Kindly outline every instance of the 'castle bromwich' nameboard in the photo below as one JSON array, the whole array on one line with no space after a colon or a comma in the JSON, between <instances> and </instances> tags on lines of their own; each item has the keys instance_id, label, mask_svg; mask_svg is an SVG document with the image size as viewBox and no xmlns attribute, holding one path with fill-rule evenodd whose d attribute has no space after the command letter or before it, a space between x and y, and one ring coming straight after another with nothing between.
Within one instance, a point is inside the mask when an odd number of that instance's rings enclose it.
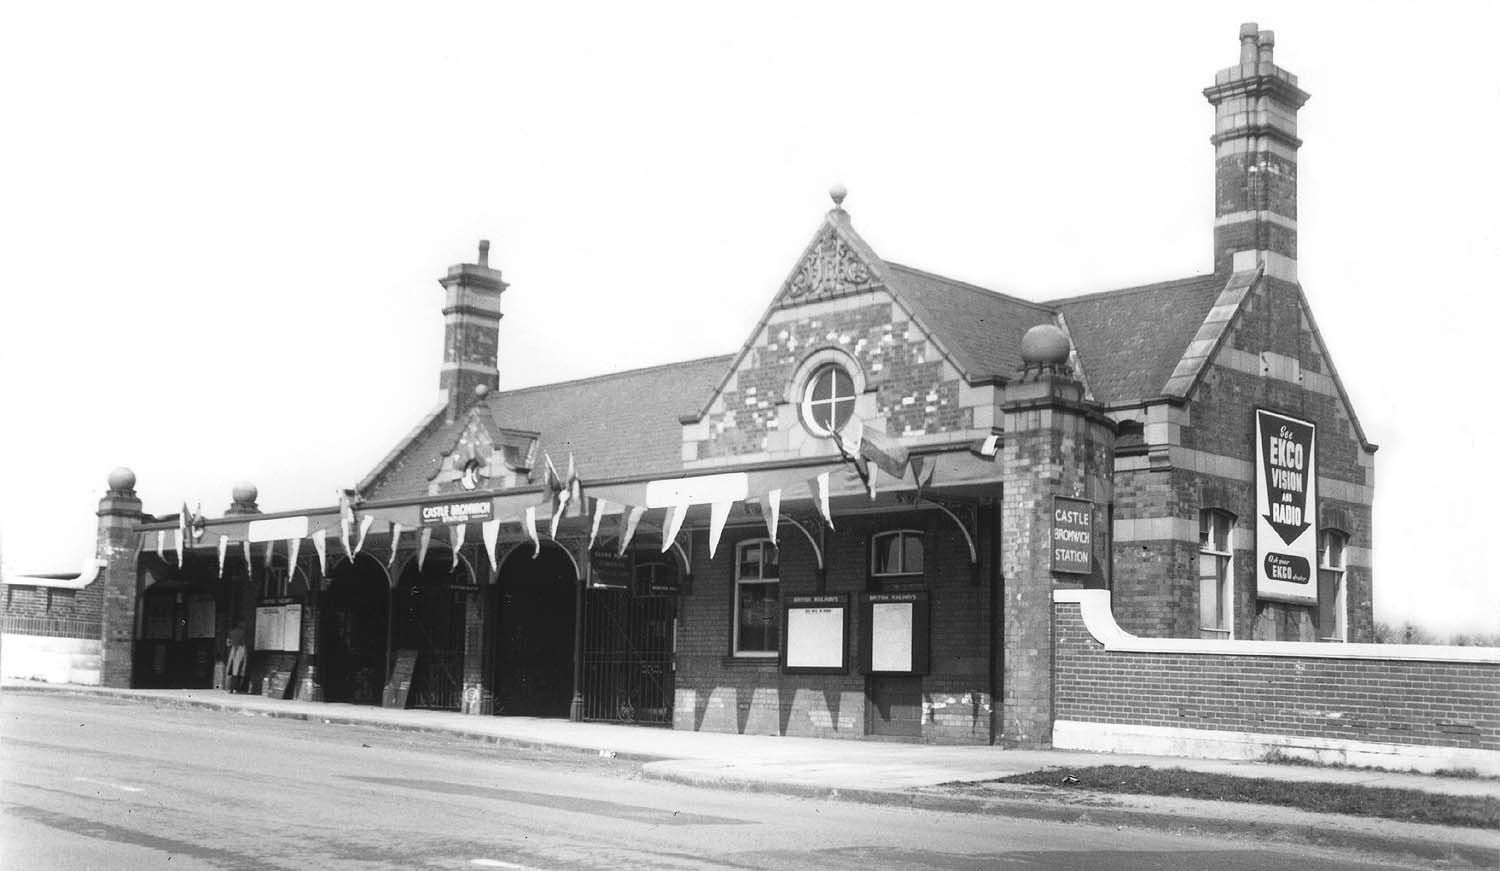
<instances>
[{"instance_id":1,"label":"'castle bromwich' nameboard","mask_svg":"<svg viewBox=\"0 0 1500 871\"><path fill-rule=\"evenodd\" d=\"M1312 605L1317 603L1316 426L1312 423L1260 409L1256 410L1256 537L1257 597Z\"/></svg>"}]
</instances>

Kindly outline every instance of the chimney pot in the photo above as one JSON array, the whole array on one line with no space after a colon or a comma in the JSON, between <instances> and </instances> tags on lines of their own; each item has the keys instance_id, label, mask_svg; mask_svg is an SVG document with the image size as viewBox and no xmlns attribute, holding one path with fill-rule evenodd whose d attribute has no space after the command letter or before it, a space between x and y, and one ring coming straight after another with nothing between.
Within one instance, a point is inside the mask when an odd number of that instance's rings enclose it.
<instances>
[{"instance_id":1,"label":"chimney pot","mask_svg":"<svg viewBox=\"0 0 1500 871\"><path fill-rule=\"evenodd\" d=\"M479 241L478 256L478 265L482 267L488 267L488 259L490 244L489 240L483 239Z\"/></svg>"},{"instance_id":2,"label":"chimney pot","mask_svg":"<svg viewBox=\"0 0 1500 871\"><path fill-rule=\"evenodd\" d=\"M1259 33L1258 38L1258 43L1259 47L1258 58L1259 62L1265 64L1271 64L1275 62L1273 56L1275 41L1274 31L1267 30Z\"/></svg>"},{"instance_id":3,"label":"chimney pot","mask_svg":"<svg viewBox=\"0 0 1500 871\"><path fill-rule=\"evenodd\" d=\"M1240 30L1241 50L1240 65L1253 64L1257 62L1258 54L1257 40L1258 26L1255 22L1248 22L1241 25Z\"/></svg>"}]
</instances>

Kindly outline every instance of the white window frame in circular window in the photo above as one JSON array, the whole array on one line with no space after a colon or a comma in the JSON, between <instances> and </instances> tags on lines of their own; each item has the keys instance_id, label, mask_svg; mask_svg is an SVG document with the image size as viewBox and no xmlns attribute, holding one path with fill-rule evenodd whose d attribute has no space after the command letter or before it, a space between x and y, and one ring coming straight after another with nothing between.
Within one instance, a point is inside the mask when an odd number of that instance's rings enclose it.
<instances>
[{"instance_id":1,"label":"white window frame in circular window","mask_svg":"<svg viewBox=\"0 0 1500 871\"><path fill-rule=\"evenodd\" d=\"M795 391L792 395L799 397L798 404L802 424L807 431L816 437L825 438L831 437L832 432L816 422L813 415L813 389L818 379L825 372L836 368L848 376L852 392L847 398L835 393L828 401L835 402L843 398L850 400L850 417L857 413L859 397L865 392L865 380L861 368L855 360L843 351L835 349L824 349L810 355L802 361L793 380Z\"/></svg>"}]
</instances>

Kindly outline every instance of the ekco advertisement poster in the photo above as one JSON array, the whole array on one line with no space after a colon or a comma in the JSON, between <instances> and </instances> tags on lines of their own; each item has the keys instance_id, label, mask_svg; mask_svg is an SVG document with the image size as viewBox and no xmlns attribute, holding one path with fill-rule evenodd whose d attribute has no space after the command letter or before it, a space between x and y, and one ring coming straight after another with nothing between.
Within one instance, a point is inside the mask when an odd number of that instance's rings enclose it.
<instances>
[{"instance_id":1,"label":"ekco advertisement poster","mask_svg":"<svg viewBox=\"0 0 1500 871\"><path fill-rule=\"evenodd\" d=\"M1264 410L1256 410L1256 481L1257 497L1256 524L1257 597L1299 603L1317 603L1316 449L1315 424Z\"/></svg>"}]
</instances>

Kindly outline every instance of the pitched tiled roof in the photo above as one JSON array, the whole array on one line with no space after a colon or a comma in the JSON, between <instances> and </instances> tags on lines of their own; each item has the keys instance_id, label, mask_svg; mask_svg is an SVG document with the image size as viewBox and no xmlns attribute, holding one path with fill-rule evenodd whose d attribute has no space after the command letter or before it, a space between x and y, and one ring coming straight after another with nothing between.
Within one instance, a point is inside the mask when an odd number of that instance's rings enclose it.
<instances>
[{"instance_id":1,"label":"pitched tiled roof","mask_svg":"<svg viewBox=\"0 0 1500 871\"><path fill-rule=\"evenodd\" d=\"M1051 301L1045 304L1061 313L1075 347L1084 376L1096 400L1107 406L1158 397L1226 284L1226 276L1212 274Z\"/></svg>"},{"instance_id":2,"label":"pitched tiled roof","mask_svg":"<svg viewBox=\"0 0 1500 871\"><path fill-rule=\"evenodd\" d=\"M682 431L678 416L693 412L714 389L733 357L720 356L492 394L486 401L499 427L540 433L538 464L544 451L563 469L569 451L574 453L580 477L590 480L681 471ZM367 478L361 494L372 501L423 496L444 452L450 449L468 420L466 414L449 423L441 413L427 420Z\"/></svg>"},{"instance_id":3,"label":"pitched tiled roof","mask_svg":"<svg viewBox=\"0 0 1500 871\"><path fill-rule=\"evenodd\" d=\"M891 290L911 305L917 318L934 334L934 338L956 358L954 362L971 381L991 376L1011 377L1021 368L1020 350L1021 337L1033 325L1054 322L1053 311L1047 307L899 264L886 262L897 284Z\"/></svg>"}]
</instances>

